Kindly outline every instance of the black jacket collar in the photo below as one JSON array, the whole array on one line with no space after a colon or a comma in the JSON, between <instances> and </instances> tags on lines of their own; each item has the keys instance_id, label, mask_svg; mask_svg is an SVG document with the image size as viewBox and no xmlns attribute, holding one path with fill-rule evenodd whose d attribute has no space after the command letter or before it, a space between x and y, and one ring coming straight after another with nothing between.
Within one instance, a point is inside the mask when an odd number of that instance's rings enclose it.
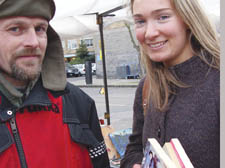
<instances>
[{"instance_id":1,"label":"black jacket collar","mask_svg":"<svg viewBox=\"0 0 225 168\"><path fill-rule=\"evenodd\" d=\"M52 104L48 96L48 91L51 92L54 97L58 97L65 94L66 93L68 93L68 89L66 89L63 91L56 91L46 90L43 86L42 81L40 78L36 83L32 90L31 89L30 93L24 101L22 105L18 108L11 104L7 98L0 92L0 122L8 120L14 116L16 111L27 106L34 105L38 105L43 106L50 105ZM13 115L9 115L8 116L7 111L10 110L13 112Z\"/></svg>"}]
</instances>

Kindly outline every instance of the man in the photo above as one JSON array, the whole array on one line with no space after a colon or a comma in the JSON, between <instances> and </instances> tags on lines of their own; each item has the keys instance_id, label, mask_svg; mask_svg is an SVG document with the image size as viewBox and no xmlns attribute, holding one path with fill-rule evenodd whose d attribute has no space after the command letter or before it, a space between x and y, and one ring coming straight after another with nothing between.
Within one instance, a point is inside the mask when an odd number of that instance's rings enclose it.
<instances>
[{"instance_id":1,"label":"man","mask_svg":"<svg viewBox=\"0 0 225 168\"><path fill-rule=\"evenodd\" d=\"M105 168L109 167L109 161L104 141L102 136L94 101L78 88L66 82L66 78L63 53L59 37L49 24L55 12L55 6L53 0L22 0L18 1L10 0L0 0L0 167L3 168L70 168Z\"/></svg>"}]
</instances>

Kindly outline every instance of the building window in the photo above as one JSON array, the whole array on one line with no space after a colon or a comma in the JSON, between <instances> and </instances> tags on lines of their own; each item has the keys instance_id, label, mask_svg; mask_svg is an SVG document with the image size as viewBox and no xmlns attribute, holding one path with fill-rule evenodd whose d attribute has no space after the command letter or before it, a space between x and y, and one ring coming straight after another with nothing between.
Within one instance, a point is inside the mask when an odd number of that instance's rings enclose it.
<instances>
[{"instance_id":1,"label":"building window","mask_svg":"<svg viewBox=\"0 0 225 168\"><path fill-rule=\"evenodd\" d=\"M62 43L62 46L64 50L65 48L65 41L60 42Z\"/></svg>"},{"instance_id":2,"label":"building window","mask_svg":"<svg viewBox=\"0 0 225 168\"><path fill-rule=\"evenodd\" d=\"M88 55L91 56L91 55L95 55L95 52L93 51L89 51Z\"/></svg>"},{"instance_id":3,"label":"building window","mask_svg":"<svg viewBox=\"0 0 225 168\"><path fill-rule=\"evenodd\" d=\"M85 46L89 47L93 46L93 39L84 39L83 42L87 45Z\"/></svg>"},{"instance_id":4,"label":"building window","mask_svg":"<svg viewBox=\"0 0 225 168\"><path fill-rule=\"evenodd\" d=\"M79 46L77 46L77 41L75 40L68 40L68 49L75 49Z\"/></svg>"}]
</instances>

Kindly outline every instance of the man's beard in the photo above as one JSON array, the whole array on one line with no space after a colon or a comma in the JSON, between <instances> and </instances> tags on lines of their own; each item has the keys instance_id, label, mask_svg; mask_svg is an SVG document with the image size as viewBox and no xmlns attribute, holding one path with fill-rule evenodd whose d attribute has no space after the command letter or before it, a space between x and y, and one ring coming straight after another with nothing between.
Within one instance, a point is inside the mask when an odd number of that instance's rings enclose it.
<instances>
[{"instance_id":1,"label":"man's beard","mask_svg":"<svg viewBox=\"0 0 225 168\"><path fill-rule=\"evenodd\" d=\"M25 82L34 80L35 79L39 76L41 72L41 67L42 63L41 59L38 65L34 65L38 63L36 62L27 62L22 63L26 65L24 65L24 68L16 64L16 59L18 56L23 55L41 55L41 53L40 49L24 49L19 51L14 54L13 58L15 58L15 59L11 59L10 64L11 72L10 76L15 79L19 81L25 81Z\"/></svg>"},{"instance_id":2,"label":"man's beard","mask_svg":"<svg viewBox=\"0 0 225 168\"><path fill-rule=\"evenodd\" d=\"M39 66L36 72L33 72L31 73L18 66L15 63L10 65L12 71L10 76L15 79L19 81L23 81L26 82L31 81L35 79L40 75L41 71L41 66Z\"/></svg>"}]
</instances>

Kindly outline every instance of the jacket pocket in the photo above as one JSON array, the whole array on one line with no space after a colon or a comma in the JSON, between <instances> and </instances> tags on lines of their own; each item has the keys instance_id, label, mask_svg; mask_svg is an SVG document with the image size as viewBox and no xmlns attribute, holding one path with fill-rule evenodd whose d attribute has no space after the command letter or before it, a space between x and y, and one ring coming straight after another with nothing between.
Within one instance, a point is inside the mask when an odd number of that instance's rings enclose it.
<instances>
[{"instance_id":1,"label":"jacket pocket","mask_svg":"<svg viewBox=\"0 0 225 168\"><path fill-rule=\"evenodd\" d=\"M5 125L7 124L4 124L0 123L0 153L1 153L8 148L13 144L13 140L11 135L9 131L7 126Z\"/></svg>"},{"instance_id":2,"label":"jacket pocket","mask_svg":"<svg viewBox=\"0 0 225 168\"><path fill-rule=\"evenodd\" d=\"M89 125L87 124L74 123L72 124L68 124L72 140L76 142L77 143L79 143L89 147L94 147L100 143L98 141L89 127Z\"/></svg>"}]
</instances>

